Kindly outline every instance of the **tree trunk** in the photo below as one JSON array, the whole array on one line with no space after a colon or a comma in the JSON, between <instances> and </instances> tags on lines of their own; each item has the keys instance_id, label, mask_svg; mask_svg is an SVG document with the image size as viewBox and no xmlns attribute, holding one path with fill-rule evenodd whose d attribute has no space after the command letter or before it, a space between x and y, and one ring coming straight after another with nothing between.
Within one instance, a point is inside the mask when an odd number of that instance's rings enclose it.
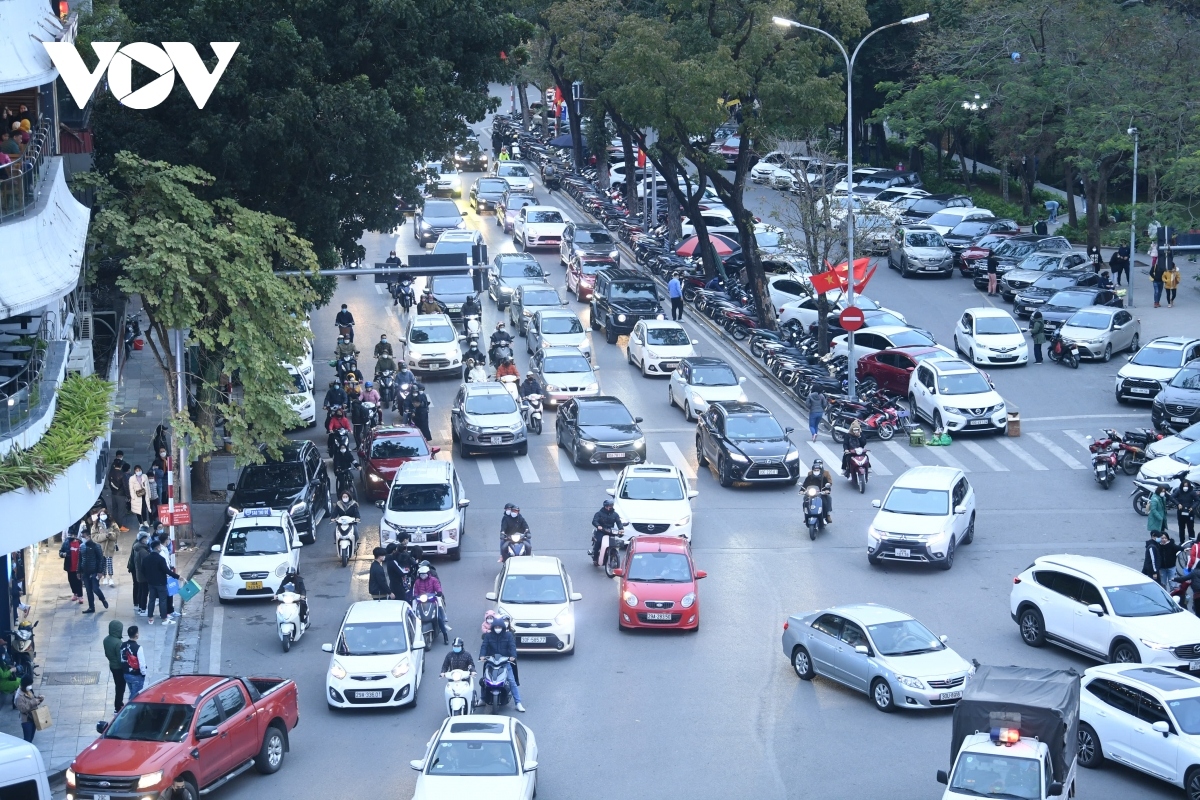
<instances>
[{"instance_id":1,"label":"tree trunk","mask_svg":"<svg viewBox=\"0 0 1200 800\"><path fill-rule=\"evenodd\" d=\"M1099 245L1100 237L1100 222L1099 207L1100 185L1099 181L1093 179L1090 174L1084 172L1082 176L1084 183L1084 189L1086 201L1086 212L1087 244L1088 248Z\"/></svg>"},{"instance_id":2,"label":"tree trunk","mask_svg":"<svg viewBox=\"0 0 1200 800\"><path fill-rule=\"evenodd\" d=\"M1009 160L1007 156L1001 161L1001 170L1000 177L1002 194L1002 198L1005 203L1010 202L1009 171Z\"/></svg>"},{"instance_id":3,"label":"tree trunk","mask_svg":"<svg viewBox=\"0 0 1200 800\"><path fill-rule=\"evenodd\" d=\"M681 208L676 192L668 192L667 199L667 218L668 240L673 242L681 238Z\"/></svg>"},{"instance_id":4,"label":"tree trunk","mask_svg":"<svg viewBox=\"0 0 1200 800\"><path fill-rule=\"evenodd\" d=\"M530 127L530 112L527 94L528 83L519 81L516 85L517 90L519 107L521 112L522 130L528 131Z\"/></svg>"},{"instance_id":5,"label":"tree trunk","mask_svg":"<svg viewBox=\"0 0 1200 800\"><path fill-rule=\"evenodd\" d=\"M637 188L635 148L632 136L627 127L618 124L618 130L621 141L625 167L625 195L627 207L632 214L636 214L638 210L637 205Z\"/></svg>"},{"instance_id":6,"label":"tree trunk","mask_svg":"<svg viewBox=\"0 0 1200 800\"><path fill-rule=\"evenodd\" d=\"M1147 171L1147 192L1143 201L1150 204L1150 209L1151 219L1156 213L1157 198L1158 188L1158 181L1157 170L1153 164L1149 164Z\"/></svg>"},{"instance_id":7,"label":"tree trunk","mask_svg":"<svg viewBox=\"0 0 1200 800\"><path fill-rule=\"evenodd\" d=\"M936 141L937 161L936 168L937 166L937 175L939 179L944 178L943 161L943 150L942 143L943 145L942 137L939 136L938 140Z\"/></svg>"},{"instance_id":8,"label":"tree trunk","mask_svg":"<svg viewBox=\"0 0 1200 800\"><path fill-rule=\"evenodd\" d=\"M971 176L965 161L965 153L962 144L962 139L957 135L952 138L953 148L951 159L956 155L957 157L965 189L969 190L971 186Z\"/></svg>"},{"instance_id":9,"label":"tree trunk","mask_svg":"<svg viewBox=\"0 0 1200 800\"><path fill-rule=\"evenodd\" d=\"M877 165L890 169L894 165L889 163L890 159L890 154L888 148L885 129L883 123L878 122L872 124L872 131L874 143L877 154Z\"/></svg>"},{"instance_id":10,"label":"tree trunk","mask_svg":"<svg viewBox=\"0 0 1200 800\"><path fill-rule=\"evenodd\" d=\"M1078 218L1075 201L1074 185L1077 175L1074 165L1069 162L1064 162L1064 172L1066 199L1066 203L1068 215L1068 224L1073 228L1077 227L1078 223Z\"/></svg>"},{"instance_id":11,"label":"tree trunk","mask_svg":"<svg viewBox=\"0 0 1200 800\"><path fill-rule=\"evenodd\" d=\"M1028 217L1032 216L1032 196L1034 185L1036 181L1036 171L1033 158L1028 156L1023 164L1022 173L1022 212L1024 216Z\"/></svg>"}]
</instances>

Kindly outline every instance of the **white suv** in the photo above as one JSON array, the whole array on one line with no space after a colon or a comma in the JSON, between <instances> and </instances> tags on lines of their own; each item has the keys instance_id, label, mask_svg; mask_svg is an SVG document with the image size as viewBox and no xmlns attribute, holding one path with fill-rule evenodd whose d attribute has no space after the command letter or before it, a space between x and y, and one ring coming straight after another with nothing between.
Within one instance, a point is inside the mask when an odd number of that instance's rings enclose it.
<instances>
[{"instance_id":1,"label":"white suv","mask_svg":"<svg viewBox=\"0 0 1200 800\"><path fill-rule=\"evenodd\" d=\"M518 213L514 222L513 242L523 250L527 251L537 247L559 249L566 225L562 212L557 207L536 205L523 207Z\"/></svg>"},{"instance_id":2,"label":"white suv","mask_svg":"<svg viewBox=\"0 0 1200 800\"><path fill-rule=\"evenodd\" d=\"M513 624L516 646L519 651L538 652L555 652L571 655L575 652L576 625L573 603L582 600L582 595L574 591L571 579L558 558L549 556L520 556L508 558L496 579L494 589L486 594L486 600L497 602L496 610L509 616Z\"/></svg>"},{"instance_id":3,"label":"white suv","mask_svg":"<svg viewBox=\"0 0 1200 800\"><path fill-rule=\"evenodd\" d=\"M914 417L927 419L935 428L955 432L972 431L1004 432L1007 422L1007 410L1005 400L995 390L987 376L975 367L958 360L924 360L911 374L909 388L909 403Z\"/></svg>"},{"instance_id":4,"label":"white suv","mask_svg":"<svg viewBox=\"0 0 1200 800\"><path fill-rule=\"evenodd\" d=\"M466 499L463 487L451 461L430 460L405 462L396 472L386 501L381 504L384 513L380 529L382 545L398 541L398 533L405 532L409 534L411 545L422 548L423 553L447 555L453 560L461 558L461 541L465 531L466 510L470 501Z\"/></svg>"},{"instance_id":5,"label":"white suv","mask_svg":"<svg viewBox=\"0 0 1200 800\"><path fill-rule=\"evenodd\" d=\"M605 491L614 498L614 509L621 519L630 524L636 533L684 537L690 541L693 515L690 501L698 496L698 492L689 489L686 477L675 466L646 464L626 466L619 475L614 486Z\"/></svg>"},{"instance_id":6,"label":"white suv","mask_svg":"<svg viewBox=\"0 0 1200 800\"><path fill-rule=\"evenodd\" d=\"M1184 611L1157 582L1126 566L1095 557L1072 555L1041 556L1015 579L1010 596L1010 611L1025 644L1039 648L1049 641L1103 662L1138 662L1200 672L1200 619Z\"/></svg>"},{"instance_id":7,"label":"white suv","mask_svg":"<svg viewBox=\"0 0 1200 800\"><path fill-rule=\"evenodd\" d=\"M274 596L288 571L298 571L300 541L290 516L286 511L268 508L250 508L236 514L231 521L222 543L213 545L211 550L220 554L217 581L219 602L223 603L230 599L267 598Z\"/></svg>"},{"instance_id":8,"label":"white suv","mask_svg":"<svg viewBox=\"0 0 1200 800\"><path fill-rule=\"evenodd\" d=\"M962 544L971 544L974 536L976 502L973 490L962 471L948 466L920 466L908 470L896 480L883 501L876 500L871 503L878 511L867 532L867 552L869 564L877 565L885 560L932 563L947 571L952 567L957 547Z\"/></svg>"},{"instance_id":9,"label":"white suv","mask_svg":"<svg viewBox=\"0 0 1200 800\"><path fill-rule=\"evenodd\" d=\"M1086 768L1097 768L1107 758L1184 788L1188 798L1200 797L1200 679L1159 667L1114 664L1094 667L1085 671L1080 694L1080 722L1078 730L1079 764Z\"/></svg>"}]
</instances>

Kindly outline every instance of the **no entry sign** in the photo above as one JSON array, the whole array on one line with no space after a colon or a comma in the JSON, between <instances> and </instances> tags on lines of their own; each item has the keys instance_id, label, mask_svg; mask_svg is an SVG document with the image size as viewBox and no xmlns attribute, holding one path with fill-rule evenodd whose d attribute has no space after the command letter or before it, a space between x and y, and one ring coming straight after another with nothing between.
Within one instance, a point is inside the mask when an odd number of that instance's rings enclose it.
<instances>
[{"instance_id":1,"label":"no entry sign","mask_svg":"<svg viewBox=\"0 0 1200 800\"><path fill-rule=\"evenodd\" d=\"M838 318L843 329L849 331L856 331L863 327L865 320L862 310L857 307L851 306L842 311Z\"/></svg>"}]
</instances>

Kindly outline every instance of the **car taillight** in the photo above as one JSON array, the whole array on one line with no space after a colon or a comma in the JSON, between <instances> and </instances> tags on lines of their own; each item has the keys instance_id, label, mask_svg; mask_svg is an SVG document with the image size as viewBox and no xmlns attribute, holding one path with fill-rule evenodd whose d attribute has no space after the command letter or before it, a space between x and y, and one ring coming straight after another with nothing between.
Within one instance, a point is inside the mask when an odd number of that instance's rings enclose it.
<instances>
[{"instance_id":1,"label":"car taillight","mask_svg":"<svg viewBox=\"0 0 1200 800\"><path fill-rule=\"evenodd\" d=\"M785 620L783 627L784 631L788 630L789 626L789 621Z\"/></svg>"},{"instance_id":2,"label":"car taillight","mask_svg":"<svg viewBox=\"0 0 1200 800\"><path fill-rule=\"evenodd\" d=\"M1015 584L1020 584L1021 580L1019 576L1013 578L1013 582L1015 586Z\"/></svg>"}]
</instances>

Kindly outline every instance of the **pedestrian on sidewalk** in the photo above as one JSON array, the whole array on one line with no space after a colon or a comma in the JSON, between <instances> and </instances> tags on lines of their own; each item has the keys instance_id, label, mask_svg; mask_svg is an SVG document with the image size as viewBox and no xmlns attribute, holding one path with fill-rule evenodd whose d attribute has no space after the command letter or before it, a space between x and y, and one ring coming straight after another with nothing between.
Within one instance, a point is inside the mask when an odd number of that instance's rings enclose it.
<instances>
[{"instance_id":1,"label":"pedestrian on sidewalk","mask_svg":"<svg viewBox=\"0 0 1200 800\"><path fill-rule=\"evenodd\" d=\"M159 524L155 536L161 547L160 551L168 566L173 571L176 567L176 563L174 551L174 543L171 541L170 536L163 525ZM181 615L175 610L174 596L168 593L167 604L168 615L173 619L177 619ZM178 574L174 574L174 577L179 578Z\"/></svg>"},{"instance_id":2,"label":"pedestrian on sidewalk","mask_svg":"<svg viewBox=\"0 0 1200 800\"><path fill-rule=\"evenodd\" d=\"M103 640L103 650L108 661L115 688L114 701L114 711L118 712L124 707L126 686L126 667L122 660L122 635L125 628L120 621L111 620L108 627L108 634Z\"/></svg>"},{"instance_id":3,"label":"pedestrian on sidewalk","mask_svg":"<svg viewBox=\"0 0 1200 800\"><path fill-rule=\"evenodd\" d=\"M130 511L137 516L140 526L148 526L150 521L149 482L140 465L136 465L133 470L133 475L129 478L128 486L130 501Z\"/></svg>"},{"instance_id":4,"label":"pedestrian on sidewalk","mask_svg":"<svg viewBox=\"0 0 1200 800\"><path fill-rule=\"evenodd\" d=\"M1163 274L1163 285L1165 290L1168 309L1172 307L1177 294L1177 289L1180 279L1180 274L1176 265L1171 261Z\"/></svg>"},{"instance_id":5,"label":"pedestrian on sidewalk","mask_svg":"<svg viewBox=\"0 0 1200 800\"><path fill-rule=\"evenodd\" d=\"M17 673L15 665L11 664L0 663L0 695L12 695L10 706L15 709L15 704L16 694L19 690L20 686L20 677Z\"/></svg>"},{"instance_id":6,"label":"pedestrian on sidewalk","mask_svg":"<svg viewBox=\"0 0 1200 800\"><path fill-rule=\"evenodd\" d=\"M1130 251L1128 245L1123 245L1113 253L1110 259L1110 267L1115 278L1115 282L1118 287L1122 285L1122 275L1124 275L1126 281L1130 281Z\"/></svg>"},{"instance_id":7,"label":"pedestrian on sidewalk","mask_svg":"<svg viewBox=\"0 0 1200 800\"><path fill-rule=\"evenodd\" d=\"M1151 534L1166 533L1166 512L1165 503L1167 488L1166 484L1159 484L1149 499L1148 504L1147 529Z\"/></svg>"},{"instance_id":8,"label":"pedestrian on sidewalk","mask_svg":"<svg viewBox=\"0 0 1200 800\"><path fill-rule=\"evenodd\" d=\"M1156 241L1153 240L1148 250L1148 254L1150 259L1152 271L1158 262L1158 246Z\"/></svg>"},{"instance_id":9,"label":"pedestrian on sidewalk","mask_svg":"<svg viewBox=\"0 0 1200 800\"><path fill-rule=\"evenodd\" d=\"M1166 272L1166 263L1157 263L1157 257L1150 271L1150 278L1153 284L1153 288L1154 308L1160 307L1160 302L1164 287L1164 276Z\"/></svg>"},{"instance_id":10,"label":"pedestrian on sidewalk","mask_svg":"<svg viewBox=\"0 0 1200 800\"><path fill-rule=\"evenodd\" d=\"M370 568L368 591L373 600L396 599L391 589L385 562L387 553L385 547L374 547L373 552L373 561Z\"/></svg>"},{"instance_id":11,"label":"pedestrian on sidewalk","mask_svg":"<svg viewBox=\"0 0 1200 800\"><path fill-rule=\"evenodd\" d=\"M142 691L145 681L145 666L147 662L147 655L145 649L139 644L139 626L131 625L128 630L128 640L120 647L119 658L124 669L124 680L129 690L129 700L132 701Z\"/></svg>"},{"instance_id":12,"label":"pedestrian on sidewalk","mask_svg":"<svg viewBox=\"0 0 1200 800\"><path fill-rule=\"evenodd\" d=\"M819 428L824 414L828 407L828 399L822 390L818 387L808 395L807 402L809 409L809 427L813 442L817 441Z\"/></svg>"},{"instance_id":13,"label":"pedestrian on sidewalk","mask_svg":"<svg viewBox=\"0 0 1200 800\"><path fill-rule=\"evenodd\" d=\"M15 699L15 704L19 714L24 740L32 743L36 732L36 728L33 718L34 711L45 702L44 696L34 694L32 687L33 680L32 676L26 675L21 680L21 688Z\"/></svg>"},{"instance_id":14,"label":"pedestrian on sidewalk","mask_svg":"<svg viewBox=\"0 0 1200 800\"><path fill-rule=\"evenodd\" d=\"M105 561L102 548L92 540L89 533L83 533L79 560L79 573L86 591L88 606L82 613L86 614L95 613L95 596L99 598L105 609L110 607L100 587L100 581L105 565Z\"/></svg>"},{"instance_id":15,"label":"pedestrian on sidewalk","mask_svg":"<svg viewBox=\"0 0 1200 800\"><path fill-rule=\"evenodd\" d=\"M681 272L675 271L668 285L668 293L670 298L672 314L672 320L679 321L683 319L684 303L682 295Z\"/></svg>"},{"instance_id":16,"label":"pedestrian on sidewalk","mask_svg":"<svg viewBox=\"0 0 1200 800\"><path fill-rule=\"evenodd\" d=\"M154 621L154 613L155 603L157 599L162 624L174 624L174 620L168 619L168 602L169 596L167 584L167 577L179 577L175 570L169 566L163 553L163 545L155 540L151 547L151 551L142 560L142 573L148 588L147 612L148 624L152 625Z\"/></svg>"},{"instance_id":17,"label":"pedestrian on sidewalk","mask_svg":"<svg viewBox=\"0 0 1200 800\"><path fill-rule=\"evenodd\" d=\"M74 530L69 529L65 535L59 553L64 560L64 568L72 594L71 602L82 603L83 587L79 574L79 562L81 541Z\"/></svg>"},{"instance_id":18,"label":"pedestrian on sidewalk","mask_svg":"<svg viewBox=\"0 0 1200 800\"><path fill-rule=\"evenodd\" d=\"M126 565L133 581L133 600L136 610L136 614L140 616L146 616L147 585L143 579L141 561L149 553L149 533L140 530Z\"/></svg>"},{"instance_id":19,"label":"pedestrian on sidewalk","mask_svg":"<svg viewBox=\"0 0 1200 800\"><path fill-rule=\"evenodd\" d=\"M1029 330L1034 348L1035 363L1039 364L1043 363L1042 346L1047 343L1047 338L1044 320L1040 311L1034 311L1032 315Z\"/></svg>"},{"instance_id":20,"label":"pedestrian on sidewalk","mask_svg":"<svg viewBox=\"0 0 1200 800\"><path fill-rule=\"evenodd\" d=\"M1159 566L1159 573L1158 578L1161 584L1168 592L1173 588L1171 584L1175 576L1178 557L1182 547L1172 541L1168 534L1164 530L1158 538Z\"/></svg>"},{"instance_id":21,"label":"pedestrian on sidewalk","mask_svg":"<svg viewBox=\"0 0 1200 800\"><path fill-rule=\"evenodd\" d=\"M1049 222L1053 223L1057 222L1058 212L1060 205L1058 201L1053 199L1045 201L1045 207L1049 214Z\"/></svg>"},{"instance_id":22,"label":"pedestrian on sidewalk","mask_svg":"<svg viewBox=\"0 0 1200 800\"><path fill-rule=\"evenodd\" d=\"M124 459L124 454L122 450L118 450L109 472L108 480L111 496L112 506L118 509L115 513L119 520L122 507L124 513L129 513L130 509L128 481L129 465Z\"/></svg>"},{"instance_id":23,"label":"pedestrian on sidewalk","mask_svg":"<svg viewBox=\"0 0 1200 800\"><path fill-rule=\"evenodd\" d=\"M1187 540L1195 538L1194 518L1196 513L1200 508L1200 492L1190 480L1185 477L1181 481L1179 486L1172 492L1172 496L1177 505L1178 536L1181 544Z\"/></svg>"},{"instance_id":24,"label":"pedestrian on sidewalk","mask_svg":"<svg viewBox=\"0 0 1200 800\"><path fill-rule=\"evenodd\" d=\"M121 529L114 522L110 520L106 509L101 509L91 533L91 540L100 545L104 555L104 567L101 573L101 578L106 580L108 586L115 586L115 579L113 561L115 554L119 549L118 541Z\"/></svg>"},{"instance_id":25,"label":"pedestrian on sidewalk","mask_svg":"<svg viewBox=\"0 0 1200 800\"><path fill-rule=\"evenodd\" d=\"M1095 275L1099 273L1104 264L1102 254L1098 246L1089 246L1087 249L1087 254Z\"/></svg>"}]
</instances>

